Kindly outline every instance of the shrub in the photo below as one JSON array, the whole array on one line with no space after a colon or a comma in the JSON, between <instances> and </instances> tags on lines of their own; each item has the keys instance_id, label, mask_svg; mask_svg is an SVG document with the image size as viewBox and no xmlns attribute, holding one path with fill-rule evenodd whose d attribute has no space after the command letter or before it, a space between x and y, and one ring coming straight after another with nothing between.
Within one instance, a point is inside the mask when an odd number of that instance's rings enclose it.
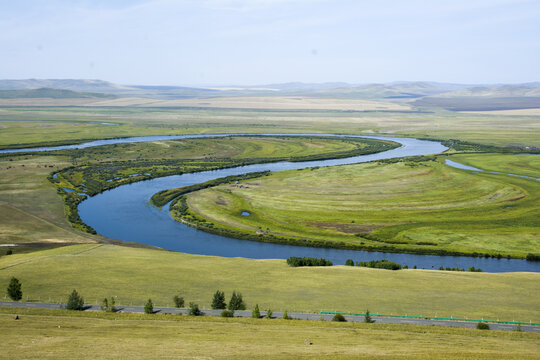
<instances>
[{"instance_id":1,"label":"shrub","mask_svg":"<svg viewBox=\"0 0 540 360\"><path fill-rule=\"evenodd\" d=\"M397 270L401 269L401 265L383 258L382 260L374 260L367 262L358 262L357 265L362 267L377 268L392 270Z\"/></svg>"},{"instance_id":2,"label":"shrub","mask_svg":"<svg viewBox=\"0 0 540 360\"><path fill-rule=\"evenodd\" d=\"M106 298L104 298L102 302L101 309L102 311L111 312L115 312L115 302L114 297L111 297L110 301Z\"/></svg>"},{"instance_id":3,"label":"shrub","mask_svg":"<svg viewBox=\"0 0 540 360\"><path fill-rule=\"evenodd\" d=\"M267 309L266 311L266 315L265 318L270 319L272 318L273 313L271 309Z\"/></svg>"},{"instance_id":4,"label":"shrub","mask_svg":"<svg viewBox=\"0 0 540 360\"><path fill-rule=\"evenodd\" d=\"M84 308L84 299L78 294L76 290L73 290L69 297L66 305L66 309L71 310L75 310L82 311Z\"/></svg>"},{"instance_id":5,"label":"shrub","mask_svg":"<svg viewBox=\"0 0 540 360\"><path fill-rule=\"evenodd\" d=\"M351 259L347 259L345 263L346 266L354 266L354 261Z\"/></svg>"},{"instance_id":6,"label":"shrub","mask_svg":"<svg viewBox=\"0 0 540 360\"><path fill-rule=\"evenodd\" d=\"M243 301L241 293L237 293L233 291L228 307L229 310L245 310L246 306L244 302Z\"/></svg>"},{"instance_id":7,"label":"shrub","mask_svg":"<svg viewBox=\"0 0 540 360\"><path fill-rule=\"evenodd\" d=\"M199 308L198 304L194 303L195 302L191 302L190 301L189 306L188 314L192 316L198 316L202 315L202 313Z\"/></svg>"},{"instance_id":8,"label":"shrub","mask_svg":"<svg viewBox=\"0 0 540 360\"><path fill-rule=\"evenodd\" d=\"M252 313L252 317L255 318L260 318L261 316L260 311L258 305L259 304L256 304L254 309Z\"/></svg>"},{"instance_id":9,"label":"shrub","mask_svg":"<svg viewBox=\"0 0 540 360\"><path fill-rule=\"evenodd\" d=\"M526 257L526 260L529 261L540 261L540 255L535 254L531 253L528 253Z\"/></svg>"},{"instance_id":10,"label":"shrub","mask_svg":"<svg viewBox=\"0 0 540 360\"><path fill-rule=\"evenodd\" d=\"M18 301L22 299L22 285L17 278L13 277L12 277L9 284L7 288L7 293L10 298L15 301Z\"/></svg>"},{"instance_id":11,"label":"shrub","mask_svg":"<svg viewBox=\"0 0 540 360\"><path fill-rule=\"evenodd\" d=\"M174 302L176 308L180 308L184 307L184 298L177 295L176 294L173 298L173 302Z\"/></svg>"},{"instance_id":12,"label":"shrub","mask_svg":"<svg viewBox=\"0 0 540 360\"><path fill-rule=\"evenodd\" d=\"M288 314L288 313L286 310L283 314L283 319L289 320L292 319Z\"/></svg>"},{"instance_id":13,"label":"shrub","mask_svg":"<svg viewBox=\"0 0 540 360\"><path fill-rule=\"evenodd\" d=\"M211 306L212 309L226 309L226 305L224 292L217 290L214 295L213 298Z\"/></svg>"},{"instance_id":14,"label":"shrub","mask_svg":"<svg viewBox=\"0 0 540 360\"><path fill-rule=\"evenodd\" d=\"M146 314L152 314L154 313L154 309L152 300L150 299L148 299L144 307L144 310Z\"/></svg>"},{"instance_id":15,"label":"shrub","mask_svg":"<svg viewBox=\"0 0 540 360\"><path fill-rule=\"evenodd\" d=\"M229 317L234 317L234 311L227 310L223 310L221 313L221 317L226 317L231 318Z\"/></svg>"},{"instance_id":16,"label":"shrub","mask_svg":"<svg viewBox=\"0 0 540 360\"><path fill-rule=\"evenodd\" d=\"M488 330L490 329L489 325L483 322L479 322L477 325L477 329L484 330Z\"/></svg>"},{"instance_id":17,"label":"shrub","mask_svg":"<svg viewBox=\"0 0 540 360\"><path fill-rule=\"evenodd\" d=\"M8 249L6 252L6 255L12 255L13 253L12 249Z\"/></svg>"},{"instance_id":18,"label":"shrub","mask_svg":"<svg viewBox=\"0 0 540 360\"><path fill-rule=\"evenodd\" d=\"M367 323L372 323L373 321L370 314L369 310L366 310L366 313L364 315L364 322Z\"/></svg>"},{"instance_id":19,"label":"shrub","mask_svg":"<svg viewBox=\"0 0 540 360\"><path fill-rule=\"evenodd\" d=\"M292 267L309 266L331 266L334 264L329 260L327 260L323 258L317 259L318 258L308 257L289 257L287 260L287 264Z\"/></svg>"},{"instance_id":20,"label":"shrub","mask_svg":"<svg viewBox=\"0 0 540 360\"><path fill-rule=\"evenodd\" d=\"M332 321L339 322L345 322L347 321L343 315L341 314L335 314L332 319Z\"/></svg>"}]
</instances>

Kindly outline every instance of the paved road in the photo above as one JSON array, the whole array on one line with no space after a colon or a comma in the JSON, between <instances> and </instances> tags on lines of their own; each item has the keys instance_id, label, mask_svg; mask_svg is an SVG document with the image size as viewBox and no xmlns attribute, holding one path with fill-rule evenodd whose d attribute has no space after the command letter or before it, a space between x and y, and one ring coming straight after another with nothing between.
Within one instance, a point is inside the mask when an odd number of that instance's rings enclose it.
<instances>
[{"instance_id":1,"label":"paved road","mask_svg":"<svg viewBox=\"0 0 540 360\"><path fill-rule=\"evenodd\" d=\"M477 323L473 322L445 320L415 319L406 318L371 316L376 323L386 323L441 326L471 328L475 328ZM51 303L24 302L18 302L0 301L0 307L52 309L61 309L65 308L65 304ZM334 315L330 314L322 314L306 313L288 312L289 316L295 319L314 320L321 320L330 321ZM184 308L154 307L155 313L179 314L188 314L188 309ZM144 307L140 306L126 306L118 305L116 308L118 312L133 313L144 313ZM517 325L505 324L489 323L491 330L515 330ZM529 332L540 332L540 326L534 325L521 325L521 330ZM357 315L344 315L347 321L356 322L363 322L365 317ZM220 316L222 310L212 310L202 309L203 315ZM252 312L247 310L245 311L235 311L235 317L251 317ZM100 306L96 305L86 305L85 311L101 311ZM278 318L282 318L284 312L273 312L273 317ZM261 311L261 316L266 316L266 311Z\"/></svg>"}]
</instances>

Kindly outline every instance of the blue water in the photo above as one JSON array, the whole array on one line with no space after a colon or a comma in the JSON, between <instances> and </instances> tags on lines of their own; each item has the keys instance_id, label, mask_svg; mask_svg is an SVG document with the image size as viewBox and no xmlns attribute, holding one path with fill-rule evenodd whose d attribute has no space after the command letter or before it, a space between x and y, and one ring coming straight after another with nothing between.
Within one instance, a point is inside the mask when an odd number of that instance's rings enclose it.
<instances>
[{"instance_id":1,"label":"blue water","mask_svg":"<svg viewBox=\"0 0 540 360\"><path fill-rule=\"evenodd\" d=\"M161 209L151 206L149 201L152 195L161 190L194 184L225 176L267 170L275 171L305 168L317 166L333 166L407 156L436 154L448 149L438 142L404 138L368 136L361 137L390 140L402 143L401 147L376 154L365 155L342 159L306 162L286 162L245 166L234 168L171 176L124 185L87 199L79 205L79 212L83 221L94 228L100 234L110 238L146 244L185 253L231 257L242 257L259 259L276 258L284 259L293 256L323 257L332 261L336 264L344 264L349 257L355 261L367 261L385 258L411 267L415 265L419 268L436 269L440 266L466 268L473 266L488 272L506 272L517 271L540 272L540 262L528 262L523 260L423 255L401 254L303 247L239 240L206 233L187 226L172 219L166 205ZM220 136L230 136L226 135L198 135L156 136L103 140L83 144L37 149L24 149L1 151L6 152L37 151L80 148L127 142L137 142ZM324 134L319 136L345 136Z\"/></svg>"}]
</instances>

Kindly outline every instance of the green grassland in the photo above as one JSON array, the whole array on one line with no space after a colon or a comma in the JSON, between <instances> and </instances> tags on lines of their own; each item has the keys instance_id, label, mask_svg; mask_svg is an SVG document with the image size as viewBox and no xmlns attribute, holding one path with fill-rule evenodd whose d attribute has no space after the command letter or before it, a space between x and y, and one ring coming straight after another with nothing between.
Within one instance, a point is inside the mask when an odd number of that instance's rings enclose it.
<instances>
[{"instance_id":1,"label":"green grassland","mask_svg":"<svg viewBox=\"0 0 540 360\"><path fill-rule=\"evenodd\" d=\"M455 154L450 159L462 164L475 167L482 170L500 172L540 178L540 156L521 155L504 154L506 155L496 154Z\"/></svg>"},{"instance_id":2,"label":"green grassland","mask_svg":"<svg viewBox=\"0 0 540 360\"><path fill-rule=\"evenodd\" d=\"M537 300L540 296L540 275L536 273L479 273L423 270L405 270L395 271L345 266L321 267L289 267L284 260L256 260L240 258L224 258L102 244L82 244L24 254L14 254L0 258L0 285L6 287L12 275L22 282L23 299L48 301L49 297L54 301L64 300L75 287L90 304L107 297L117 296L117 303L125 305L142 305L150 297L157 306L172 305L172 295L180 294L188 302L194 301L204 308L209 308L213 294L218 289L225 291L228 300L234 289L242 293L249 309L258 303L261 309L318 312L322 310L360 312L368 309L373 313L400 314L469 318L477 318L540 322L540 308Z\"/></svg>"},{"instance_id":3,"label":"green grassland","mask_svg":"<svg viewBox=\"0 0 540 360\"><path fill-rule=\"evenodd\" d=\"M260 132L308 132L366 134L387 134L442 139L452 139L499 146L540 147L537 134L540 129L539 117L534 115L514 115L468 114L429 109L422 111L403 112L399 111L297 110L280 109L278 105L272 105L270 109L206 108L187 107L169 108L105 107L48 107L0 108L0 147L76 142L91 139L132 136L162 135L171 134ZM116 123L120 125L103 125L99 122Z\"/></svg>"},{"instance_id":4,"label":"green grassland","mask_svg":"<svg viewBox=\"0 0 540 360\"><path fill-rule=\"evenodd\" d=\"M230 359L245 358L268 359L397 359L535 359L540 350L538 333L483 331L472 329L458 329L426 326L320 322L312 321L202 318L184 316L89 313L80 314L64 311L22 310L18 313L20 320L13 320L15 312L11 308L0 312L0 327L4 348L0 358L36 358L45 359L75 357L83 359L108 358L203 358Z\"/></svg>"},{"instance_id":5,"label":"green grassland","mask_svg":"<svg viewBox=\"0 0 540 360\"><path fill-rule=\"evenodd\" d=\"M529 253L540 253L540 213L538 207L540 185L537 181L503 175L471 172L452 168L444 164L442 158L429 157L421 161L399 160L324 168L279 172L262 178L243 181L241 186L233 184L220 186L188 194L187 200L181 199L171 209L173 215L203 230L258 240L322 246L353 248L400 252L484 254L519 257L524 257ZM510 155L507 161L499 161L508 155L488 155L470 155L470 163L479 167L485 157L502 165L497 168L521 173L525 167L530 175L539 172L537 157L533 155ZM469 155L451 156L457 161L469 159ZM492 170L488 160L483 167ZM249 212L250 216L243 216L241 212Z\"/></svg>"},{"instance_id":6,"label":"green grassland","mask_svg":"<svg viewBox=\"0 0 540 360\"><path fill-rule=\"evenodd\" d=\"M88 236L71 228L64 217L76 215L76 203L85 198L74 193L67 193L61 188L69 188L94 194L106 189L131 182L153 177L239 165L250 159L254 161L270 161L318 156L329 157L349 155L371 150L374 141L340 139L269 137L230 137L206 139L188 139L176 141L162 141L146 143L118 144L75 150L66 150L46 153L8 154L0 156L0 243L18 245L17 251L37 242L43 245L88 242L93 242L105 239ZM87 230L84 224L72 220L78 230ZM54 180L49 174L59 171L58 178ZM65 208L62 204L62 198L70 203Z\"/></svg>"}]
</instances>

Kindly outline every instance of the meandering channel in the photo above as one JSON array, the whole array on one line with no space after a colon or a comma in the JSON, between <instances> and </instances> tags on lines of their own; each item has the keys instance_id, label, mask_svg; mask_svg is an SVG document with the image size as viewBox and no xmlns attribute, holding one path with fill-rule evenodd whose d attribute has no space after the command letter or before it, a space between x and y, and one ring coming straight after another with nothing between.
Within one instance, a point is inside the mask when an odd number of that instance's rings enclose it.
<instances>
[{"instance_id":1,"label":"meandering channel","mask_svg":"<svg viewBox=\"0 0 540 360\"><path fill-rule=\"evenodd\" d=\"M176 221L170 216L168 205L160 209L153 207L149 202L150 197L155 193L162 190L199 183L221 177L265 170L276 171L307 168L317 166L333 166L408 156L436 154L448 149L439 142L407 138L367 136L319 134L256 134L269 136L284 135L333 136L340 137L361 137L394 141L400 143L401 147L384 152L341 159L303 162L284 162L253 165L165 177L124 185L97 195L86 200L79 205L79 213L82 220L93 228L100 234L109 238L151 245L170 250L193 254L261 259L287 258L293 256L323 257L332 261L336 264L344 264L345 260L350 258L356 261L367 261L385 258L400 263L427 269L436 269L440 266L466 268L473 266L488 272L504 272L517 271L540 272L540 263L513 259L478 258L459 256L442 256L389 253L303 247L239 240L202 232ZM103 140L81 144L41 148L5 150L0 152L47 151L80 148L118 143L135 142L252 134L229 134L209 135L152 136Z\"/></svg>"}]
</instances>

